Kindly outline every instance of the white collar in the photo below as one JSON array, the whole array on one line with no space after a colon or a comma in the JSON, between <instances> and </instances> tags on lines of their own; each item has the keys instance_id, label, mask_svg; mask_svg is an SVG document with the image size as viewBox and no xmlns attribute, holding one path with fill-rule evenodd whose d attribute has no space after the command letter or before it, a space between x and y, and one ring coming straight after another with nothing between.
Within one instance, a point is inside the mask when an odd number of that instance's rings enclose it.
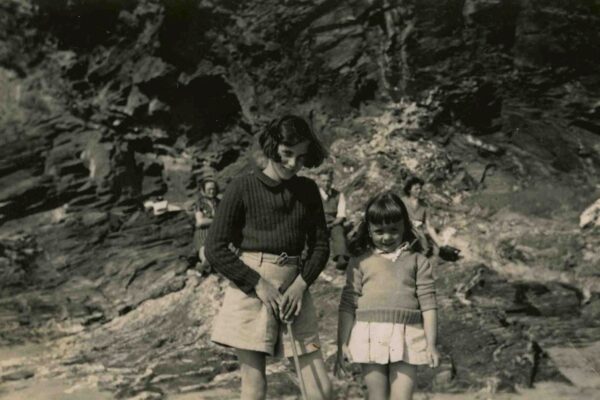
<instances>
[{"instance_id":1,"label":"white collar","mask_svg":"<svg viewBox=\"0 0 600 400\"><path fill-rule=\"evenodd\" d=\"M391 252L385 252L382 250L376 248L374 249L374 253L379 255L394 262L395 262L402 253L409 248L409 243L405 242L393 251Z\"/></svg>"}]
</instances>

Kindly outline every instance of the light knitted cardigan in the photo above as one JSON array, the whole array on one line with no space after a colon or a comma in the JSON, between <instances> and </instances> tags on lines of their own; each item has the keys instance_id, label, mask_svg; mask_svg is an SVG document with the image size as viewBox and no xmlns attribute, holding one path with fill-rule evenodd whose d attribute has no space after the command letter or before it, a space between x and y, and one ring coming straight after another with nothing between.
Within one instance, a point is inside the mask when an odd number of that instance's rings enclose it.
<instances>
[{"instance_id":1,"label":"light knitted cardigan","mask_svg":"<svg viewBox=\"0 0 600 400\"><path fill-rule=\"evenodd\" d=\"M422 312L437 308L434 283L431 264L427 258L419 253L406 251L402 253L393 261L373 252L369 252L359 257L353 257L350 261L346 271L347 282L342 292L339 310L353 314L357 321L402 323L409 324L422 322Z\"/></svg>"}]
</instances>

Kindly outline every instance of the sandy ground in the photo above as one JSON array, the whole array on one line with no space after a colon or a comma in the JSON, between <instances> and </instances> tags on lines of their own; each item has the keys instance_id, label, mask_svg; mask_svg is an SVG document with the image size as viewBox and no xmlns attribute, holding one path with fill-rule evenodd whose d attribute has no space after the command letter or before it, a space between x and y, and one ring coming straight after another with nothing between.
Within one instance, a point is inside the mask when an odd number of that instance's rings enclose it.
<instances>
[{"instance_id":1,"label":"sandy ground","mask_svg":"<svg viewBox=\"0 0 600 400\"><path fill-rule=\"evenodd\" d=\"M600 399L600 389L582 388L554 382L540 382L532 389L523 389L516 393L489 394L484 392L451 394L444 394L418 393L414 396L414 400L485 400L489 399L502 400L516 399L521 400L567 400ZM44 381L28 382L22 381L18 384L3 385L0 399L5 400L108 400L115 399L111 393L102 392L92 385L84 383L74 384L59 380L48 380ZM239 392L235 390L223 389L215 389L203 392L194 392L168 396L167 400L227 400L239 398ZM298 397L289 396L284 399L291 400Z\"/></svg>"},{"instance_id":2,"label":"sandy ground","mask_svg":"<svg viewBox=\"0 0 600 400\"><path fill-rule=\"evenodd\" d=\"M600 388L580 388L565 384L553 382L541 382L531 389L522 389L517 393L501 393L493 394L482 392L467 392L455 394L427 393L415 393L414 400L513 400L569 400L600 399ZM239 393L224 389L217 389L200 393L191 393L169 396L168 400L231 400L239 398ZM286 397L285 400L299 399L299 397ZM358 400L358 398L351 398L347 400Z\"/></svg>"},{"instance_id":3,"label":"sandy ground","mask_svg":"<svg viewBox=\"0 0 600 400\"><path fill-rule=\"evenodd\" d=\"M44 361L52 358L49 354L54 353L48 345L30 343L22 346L0 347L0 400L107 400L116 398L114 393L99 390L100 374L90 374L80 371L79 378L67 378L63 375L56 375L56 368ZM414 400L484 400L491 399L506 400L510 399L525 400L575 400L600 399L600 341L584 347L577 347L566 342L564 346L546 348L545 350L562 373L572 383L546 382L536 382L535 388L519 388L516 393L465 392L456 394L440 393L417 393ZM226 400L239 398L239 383L234 382L225 388L213 388L200 391L168 395L165 399L172 400ZM10 377L10 372L16 368L31 372L30 377ZM143 394L131 400L151 400L157 398L149 394L145 398ZM300 398L296 396L282 397L290 400ZM62 368L71 368L79 369L79 365Z\"/></svg>"},{"instance_id":4,"label":"sandy ground","mask_svg":"<svg viewBox=\"0 0 600 400\"><path fill-rule=\"evenodd\" d=\"M566 348L551 348L548 353L556 360L564 374L570 379L573 385L554 382L538 382L533 389L523 388L514 393L488 393L484 391L453 394L431 393L417 393L414 400L486 400L490 399L505 400L513 399L522 400L565 400L600 399L600 376L596 369L600 361L600 341L584 349ZM104 400L115 399L113 394L99 390L95 379L91 377L85 381L75 381L59 378L46 379L35 376L31 378L0 383L0 399L5 400ZM37 355L45 351L45 346L32 344L30 345L7 348L0 348L0 377L3 368L27 360L31 362L35 360ZM226 400L239 398L238 387L212 389L204 391L170 395L165 398L169 400ZM299 398L294 396L286 396L289 400Z\"/></svg>"}]
</instances>

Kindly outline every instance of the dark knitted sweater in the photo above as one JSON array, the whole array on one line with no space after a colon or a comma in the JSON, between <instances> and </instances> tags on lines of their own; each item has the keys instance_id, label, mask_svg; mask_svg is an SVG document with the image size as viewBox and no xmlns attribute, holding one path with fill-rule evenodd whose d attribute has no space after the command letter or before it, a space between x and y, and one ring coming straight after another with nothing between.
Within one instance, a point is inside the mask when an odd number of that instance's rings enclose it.
<instances>
[{"instance_id":1,"label":"dark knitted sweater","mask_svg":"<svg viewBox=\"0 0 600 400\"><path fill-rule=\"evenodd\" d=\"M306 283L310 285L325 267L329 254L329 241L320 193L314 181L304 177L294 177L286 181L278 182L268 177L260 169L236 179L230 183L218 208L205 243L205 255L212 266L246 293L252 293L260 277L258 273L246 265L228 247L230 242L243 251L253 251L269 253L278 255L285 251L289 256L299 256L307 246L307 255L301 274Z\"/></svg>"}]
</instances>

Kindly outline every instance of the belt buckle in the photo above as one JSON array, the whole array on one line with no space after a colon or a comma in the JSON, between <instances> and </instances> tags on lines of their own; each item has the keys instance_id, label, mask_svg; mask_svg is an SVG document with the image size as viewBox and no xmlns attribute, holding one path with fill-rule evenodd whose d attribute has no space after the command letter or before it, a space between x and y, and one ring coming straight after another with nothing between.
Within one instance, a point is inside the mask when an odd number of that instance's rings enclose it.
<instances>
[{"instance_id":1,"label":"belt buckle","mask_svg":"<svg viewBox=\"0 0 600 400\"><path fill-rule=\"evenodd\" d=\"M279 265L284 265L287 261L289 257L287 253L286 252L282 252L277 258L276 263Z\"/></svg>"}]
</instances>

